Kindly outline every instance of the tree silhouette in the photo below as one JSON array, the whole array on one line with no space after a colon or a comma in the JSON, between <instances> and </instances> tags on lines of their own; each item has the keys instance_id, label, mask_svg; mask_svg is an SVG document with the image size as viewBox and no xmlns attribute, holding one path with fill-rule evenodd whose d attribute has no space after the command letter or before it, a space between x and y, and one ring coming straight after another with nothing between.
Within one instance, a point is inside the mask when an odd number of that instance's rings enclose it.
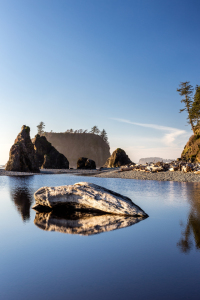
<instances>
[{"instance_id":1,"label":"tree silhouette","mask_svg":"<svg viewBox=\"0 0 200 300\"><path fill-rule=\"evenodd\" d=\"M105 142L108 143L108 139L107 134L104 128L100 133L100 135Z\"/></svg>"},{"instance_id":2,"label":"tree silhouette","mask_svg":"<svg viewBox=\"0 0 200 300\"><path fill-rule=\"evenodd\" d=\"M100 131L97 126L93 126L91 129L90 133L97 134L101 133L100 132Z\"/></svg>"},{"instance_id":3,"label":"tree silhouette","mask_svg":"<svg viewBox=\"0 0 200 300\"><path fill-rule=\"evenodd\" d=\"M38 126L37 125L38 131L38 133L40 136L44 134L44 130L45 126L44 122L40 122Z\"/></svg>"},{"instance_id":4,"label":"tree silhouette","mask_svg":"<svg viewBox=\"0 0 200 300\"><path fill-rule=\"evenodd\" d=\"M190 110L190 116L192 120L195 127L195 133L198 126L199 128L200 118L200 86L197 85L195 89L194 99L192 105L192 106Z\"/></svg>"}]
</instances>

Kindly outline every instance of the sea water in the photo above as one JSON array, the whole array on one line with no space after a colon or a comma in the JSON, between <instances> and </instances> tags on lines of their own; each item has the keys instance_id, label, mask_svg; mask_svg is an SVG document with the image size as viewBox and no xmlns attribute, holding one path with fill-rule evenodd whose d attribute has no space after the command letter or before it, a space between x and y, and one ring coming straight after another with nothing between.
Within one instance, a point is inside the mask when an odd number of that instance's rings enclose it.
<instances>
[{"instance_id":1,"label":"sea water","mask_svg":"<svg viewBox=\"0 0 200 300\"><path fill-rule=\"evenodd\" d=\"M8 300L57 299L158 299L199 299L200 291L199 279L200 275L200 184L194 183L167 182L104 178L84 177L63 174L61 175L38 175L22 177L0 177L0 299ZM34 203L33 193L42 186L53 186L74 184L81 181L86 181L100 185L129 197L148 214L149 218L127 227L113 230L106 227L105 231L98 234L90 235L69 234L56 231L43 230L34 223L36 213L31 207ZM97 227L95 232L99 232Z\"/></svg>"}]
</instances>

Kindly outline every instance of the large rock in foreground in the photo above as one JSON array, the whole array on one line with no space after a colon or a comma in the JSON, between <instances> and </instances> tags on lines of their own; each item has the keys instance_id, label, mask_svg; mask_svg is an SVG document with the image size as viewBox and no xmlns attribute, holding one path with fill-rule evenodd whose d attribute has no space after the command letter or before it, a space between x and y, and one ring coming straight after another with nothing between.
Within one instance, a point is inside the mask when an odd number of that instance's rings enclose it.
<instances>
[{"instance_id":1,"label":"large rock in foreground","mask_svg":"<svg viewBox=\"0 0 200 300\"><path fill-rule=\"evenodd\" d=\"M98 211L116 214L123 215L137 216L146 217L148 216L140 207L135 204L127 197L121 195L105 188L91 183L84 182L80 182L73 185L66 186L50 187L43 187L36 191L34 195L36 203L33 207L34 209L39 210L42 206L51 209L63 205L70 209L90 211Z\"/></svg>"},{"instance_id":2,"label":"large rock in foreground","mask_svg":"<svg viewBox=\"0 0 200 300\"><path fill-rule=\"evenodd\" d=\"M37 134L33 140L31 141L33 142L36 153L37 158L39 165L40 168L53 169L69 169L69 163L67 159L64 155L60 153L52 146L50 142L48 142L45 136L41 136Z\"/></svg>"},{"instance_id":3,"label":"large rock in foreground","mask_svg":"<svg viewBox=\"0 0 200 300\"><path fill-rule=\"evenodd\" d=\"M23 125L20 132L15 140L13 145L10 150L9 157L9 161L7 162L5 170L9 171L28 172L39 172L39 168L36 155L34 148L34 146L30 138L30 129L27 125Z\"/></svg>"},{"instance_id":4,"label":"large rock in foreground","mask_svg":"<svg viewBox=\"0 0 200 300\"><path fill-rule=\"evenodd\" d=\"M96 165L95 161L92 160L84 157L80 157L77 162L77 169L96 169Z\"/></svg>"},{"instance_id":5,"label":"large rock in foreground","mask_svg":"<svg viewBox=\"0 0 200 300\"><path fill-rule=\"evenodd\" d=\"M189 139L189 140L185 146L183 151L181 155L181 159L186 161L189 162L200 162L200 135L195 134L197 135L192 135Z\"/></svg>"},{"instance_id":6,"label":"large rock in foreground","mask_svg":"<svg viewBox=\"0 0 200 300\"><path fill-rule=\"evenodd\" d=\"M62 233L71 234L77 234L87 236L97 234L131 226L143 220L143 217L138 217L126 216L110 214L91 214L78 212L74 212L70 214L64 215L57 211L53 211L49 212L37 212L35 217L34 224L41 229L47 231L54 231Z\"/></svg>"},{"instance_id":7,"label":"large rock in foreground","mask_svg":"<svg viewBox=\"0 0 200 300\"><path fill-rule=\"evenodd\" d=\"M124 150L120 148L117 148L107 160L104 166L110 168L123 166L128 164L132 163L132 162Z\"/></svg>"}]
</instances>

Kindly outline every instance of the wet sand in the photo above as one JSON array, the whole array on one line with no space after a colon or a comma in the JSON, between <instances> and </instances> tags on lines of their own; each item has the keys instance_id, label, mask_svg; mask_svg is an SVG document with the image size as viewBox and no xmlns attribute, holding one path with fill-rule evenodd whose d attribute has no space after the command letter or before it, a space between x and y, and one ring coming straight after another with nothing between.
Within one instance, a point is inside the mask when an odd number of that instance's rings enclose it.
<instances>
[{"instance_id":1,"label":"wet sand","mask_svg":"<svg viewBox=\"0 0 200 300\"><path fill-rule=\"evenodd\" d=\"M0 169L0 176L30 176L34 175L57 174L66 174L80 176L111 178L134 179L139 180L148 180L167 181L190 182L200 182L200 174L195 174L192 172L185 173L180 171L173 171L175 172L168 171L164 172L150 173L138 171L129 171L119 172L119 168L111 169L106 169L106 168L101 171L99 169L95 170L88 170L66 169L41 169L40 173L15 172L11 171L5 171L4 169Z\"/></svg>"},{"instance_id":2,"label":"wet sand","mask_svg":"<svg viewBox=\"0 0 200 300\"><path fill-rule=\"evenodd\" d=\"M11 171L7 171L3 169L0 169L0 176L27 176L38 175L55 174L66 174L77 175L81 176L81 175L85 176L97 174L100 172L97 168L97 170L86 170L68 169L42 169L41 168L40 173L22 172Z\"/></svg>"}]
</instances>

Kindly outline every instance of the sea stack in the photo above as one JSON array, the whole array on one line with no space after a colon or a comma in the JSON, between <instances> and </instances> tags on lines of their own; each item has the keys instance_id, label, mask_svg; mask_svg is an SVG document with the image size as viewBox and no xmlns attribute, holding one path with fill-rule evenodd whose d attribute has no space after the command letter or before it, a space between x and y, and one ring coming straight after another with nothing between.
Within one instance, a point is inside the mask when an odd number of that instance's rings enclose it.
<instances>
[{"instance_id":1,"label":"sea stack","mask_svg":"<svg viewBox=\"0 0 200 300\"><path fill-rule=\"evenodd\" d=\"M129 164L133 163L132 162L124 150L120 148L117 148L107 160L104 166L105 167L110 168L123 166Z\"/></svg>"},{"instance_id":2,"label":"sea stack","mask_svg":"<svg viewBox=\"0 0 200 300\"><path fill-rule=\"evenodd\" d=\"M38 133L32 140L36 154L40 169L46 168L47 169L69 169L69 162L67 158L62 154L57 151L52 145L50 142L48 142L45 136L40 136Z\"/></svg>"},{"instance_id":3,"label":"sea stack","mask_svg":"<svg viewBox=\"0 0 200 300\"><path fill-rule=\"evenodd\" d=\"M5 170L9 171L28 172L40 172L33 143L32 142L30 138L30 129L27 125L23 125L20 132L15 140L13 145L10 150L8 163L7 161Z\"/></svg>"}]
</instances>

